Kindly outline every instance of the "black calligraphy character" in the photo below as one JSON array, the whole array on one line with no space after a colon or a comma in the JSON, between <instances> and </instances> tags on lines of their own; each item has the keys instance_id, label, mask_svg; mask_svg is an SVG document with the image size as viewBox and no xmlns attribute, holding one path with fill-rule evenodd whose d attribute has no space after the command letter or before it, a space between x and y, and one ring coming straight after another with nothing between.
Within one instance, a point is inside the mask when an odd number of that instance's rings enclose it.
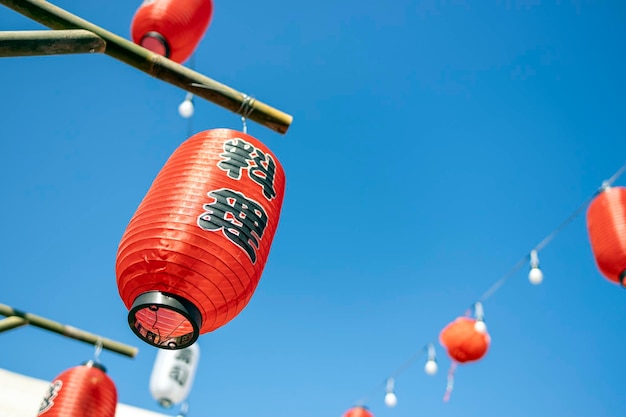
<instances>
[{"instance_id":1,"label":"black calligraphy character","mask_svg":"<svg viewBox=\"0 0 626 417\"><path fill-rule=\"evenodd\" d=\"M187 364L189 364L191 360L192 352L189 350L182 349L181 351L180 349L176 357L177 360L184 362Z\"/></svg>"},{"instance_id":2,"label":"black calligraphy character","mask_svg":"<svg viewBox=\"0 0 626 417\"><path fill-rule=\"evenodd\" d=\"M224 153L220 154L224 159L218 163L218 167L226 171L227 171L229 177L239 180L241 176L241 169L248 168L249 162L251 155L254 150L254 147L248 143L238 138L235 140L229 140L224 143Z\"/></svg>"},{"instance_id":3,"label":"black calligraphy character","mask_svg":"<svg viewBox=\"0 0 626 417\"><path fill-rule=\"evenodd\" d=\"M198 225L205 230L216 231L221 230L226 237L245 251L254 264L257 258L256 251L259 247L259 241L262 237L267 224L267 215L263 207L256 202L247 198L241 193L228 189L223 188L209 192L208 196L216 200L212 203L203 205L205 212L198 217Z\"/></svg>"},{"instance_id":4,"label":"black calligraphy character","mask_svg":"<svg viewBox=\"0 0 626 417\"><path fill-rule=\"evenodd\" d=\"M252 145L237 137L235 140L229 140L224 143L224 153L219 155L225 159L218 162L218 167L227 172L229 177L239 180L241 177L241 169L247 169L249 177L263 187L263 192L265 197L270 200L276 196L276 192L274 188L274 181L276 166L274 159L268 154L263 152Z\"/></svg>"},{"instance_id":5,"label":"black calligraphy character","mask_svg":"<svg viewBox=\"0 0 626 417\"><path fill-rule=\"evenodd\" d=\"M255 165L249 168L249 176L256 182L263 187L263 193L269 201L277 195L274 188L274 179L276 166L272 157L268 154L264 153L258 149L255 149L255 154L253 158Z\"/></svg>"},{"instance_id":6,"label":"black calligraphy character","mask_svg":"<svg viewBox=\"0 0 626 417\"><path fill-rule=\"evenodd\" d=\"M188 375L188 371L182 367L178 366L174 366L171 370L169 374L170 378L182 386L184 385L187 379Z\"/></svg>"},{"instance_id":7,"label":"black calligraphy character","mask_svg":"<svg viewBox=\"0 0 626 417\"><path fill-rule=\"evenodd\" d=\"M40 406L38 414L39 415L49 410L54 404L54 400L57 396L62 386L62 380L57 380L52 383L48 388Z\"/></svg>"}]
</instances>

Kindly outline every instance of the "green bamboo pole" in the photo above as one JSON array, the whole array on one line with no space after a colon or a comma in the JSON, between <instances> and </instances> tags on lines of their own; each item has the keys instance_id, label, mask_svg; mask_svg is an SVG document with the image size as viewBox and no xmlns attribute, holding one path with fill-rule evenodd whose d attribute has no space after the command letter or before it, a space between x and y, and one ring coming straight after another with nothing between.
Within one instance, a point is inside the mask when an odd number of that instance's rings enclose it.
<instances>
[{"instance_id":1,"label":"green bamboo pole","mask_svg":"<svg viewBox=\"0 0 626 417\"><path fill-rule=\"evenodd\" d=\"M251 100L249 96L150 51L134 43L70 13L65 10L43 0L0 0L0 3L40 23L53 29L84 29L94 33L106 42L106 54L153 76L174 85L236 113L244 115L249 119L282 134L286 133L292 121L292 116L259 101Z\"/></svg>"},{"instance_id":2,"label":"green bamboo pole","mask_svg":"<svg viewBox=\"0 0 626 417\"><path fill-rule=\"evenodd\" d=\"M0 32L0 57L36 56L47 55L91 53L100 53L104 52L106 48L106 44L103 39L89 31L80 30L55 30L33 31L8 31Z\"/></svg>"},{"instance_id":3,"label":"green bamboo pole","mask_svg":"<svg viewBox=\"0 0 626 417\"><path fill-rule=\"evenodd\" d=\"M138 351L136 347L127 345L75 328L71 326L62 324L40 316L14 309L8 305L0 304L0 315L8 317L17 317L23 319L29 324L64 336L90 344L95 346L100 345L104 349L130 357L135 357Z\"/></svg>"},{"instance_id":4,"label":"green bamboo pole","mask_svg":"<svg viewBox=\"0 0 626 417\"><path fill-rule=\"evenodd\" d=\"M11 316L4 319L0 320L0 333L19 327L24 326L28 324L28 321L20 317L15 316Z\"/></svg>"}]
</instances>

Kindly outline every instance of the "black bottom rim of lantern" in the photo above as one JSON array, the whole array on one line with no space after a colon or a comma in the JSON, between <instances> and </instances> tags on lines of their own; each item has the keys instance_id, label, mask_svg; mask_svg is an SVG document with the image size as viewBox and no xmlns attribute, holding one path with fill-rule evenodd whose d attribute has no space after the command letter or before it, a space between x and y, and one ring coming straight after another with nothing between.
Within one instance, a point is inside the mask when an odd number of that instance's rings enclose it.
<instances>
[{"instance_id":1,"label":"black bottom rim of lantern","mask_svg":"<svg viewBox=\"0 0 626 417\"><path fill-rule=\"evenodd\" d=\"M619 281L622 287L622 288L626 288L626 269L620 274L619 279Z\"/></svg>"},{"instance_id":2,"label":"black bottom rim of lantern","mask_svg":"<svg viewBox=\"0 0 626 417\"><path fill-rule=\"evenodd\" d=\"M163 349L173 350L182 349L190 346L196 341L199 336L199 332L202 319L200 312L194 304L183 298L172 294L163 293L159 291L151 291L140 295L136 298L128 314L128 321L131 329L140 339L153 346ZM159 322L158 314L160 310L167 310L169 313L174 312L183 317L183 322L190 323L193 331L179 336L171 336L171 334L162 334L158 327L160 323ZM147 327L138 320L137 314L146 309L153 313L155 317L151 326L153 327Z\"/></svg>"},{"instance_id":3,"label":"black bottom rim of lantern","mask_svg":"<svg viewBox=\"0 0 626 417\"><path fill-rule=\"evenodd\" d=\"M150 31L145 34L140 41L140 45L152 51L152 49L147 47L148 45L145 44L146 41L151 41L153 40L158 42L163 48L164 53L162 55L167 58L171 58L171 50L167 41L160 33L154 31Z\"/></svg>"}]
</instances>

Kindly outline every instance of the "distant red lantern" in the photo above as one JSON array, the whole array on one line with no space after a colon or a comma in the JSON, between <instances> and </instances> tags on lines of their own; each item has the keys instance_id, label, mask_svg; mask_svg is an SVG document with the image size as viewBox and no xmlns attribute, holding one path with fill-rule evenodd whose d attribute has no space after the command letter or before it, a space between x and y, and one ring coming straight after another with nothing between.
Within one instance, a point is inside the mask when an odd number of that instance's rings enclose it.
<instances>
[{"instance_id":1,"label":"distant red lantern","mask_svg":"<svg viewBox=\"0 0 626 417\"><path fill-rule=\"evenodd\" d=\"M355 406L344 413L343 417L374 417L374 415L364 406Z\"/></svg>"},{"instance_id":2,"label":"distant red lantern","mask_svg":"<svg viewBox=\"0 0 626 417\"><path fill-rule=\"evenodd\" d=\"M210 22L213 11L213 5L212 0L145 0L137 11L131 23L131 32L133 41L143 47L179 63L186 61L193 53L203 36Z\"/></svg>"},{"instance_id":3,"label":"distant red lantern","mask_svg":"<svg viewBox=\"0 0 626 417\"><path fill-rule=\"evenodd\" d=\"M444 401L448 401L454 386L454 374L458 363L468 363L482 359L487 352L490 344L490 338L485 324L482 318L484 313L481 303L475 303L475 312L477 319L466 317L460 317L447 325L440 333L440 342L446 349L453 362L448 373L448 383L444 397Z\"/></svg>"},{"instance_id":4,"label":"distant red lantern","mask_svg":"<svg viewBox=\"0 0 626 417\"><path fill-rule=\"evenodd\" d=\"M83 417L87 416L96 417L114 417L117 404L117 393L114 383L106 374L106 370L102 365L89 361L84 364L65 371L55 378L50 385L40 406L38 416L53 417Z\"/></svg>"},{"instance_id":5,"label":"distant red lantern","mask_svg":"<svg viewBox=\"0 0 626 417\"><path fill-rule=\"evenodd\" d=\"M262 274L278 224L285 186L284 171L275 156L261 142L249 135L229 129L215 129L196 134L179 146L163 167L130 222L120 242L116 264L117 283L120 295L129 311L129 323L134 333L148 343L161 348L178 349L192 345L199 335L219 328L234 318L249 302Z\"/></svg>"},{"instance_id":6,"label":"distant red lantern","mask_svg":"<svg viewBox=\"0 0 626 417\"><path fill-rule=\"evenodd\" d=\"M482 330L477 324L477 320L469 317L460 317L446 326L440 334L440 342L446 349L450 357L457 362L461 363L465 363L479 360L485 355L489 347L490 342L490 338L487 332Z\"/></svg>"},{"instance_id":7,"label":"distant red lantern","mask_svg":"<svg viewBox=\"0 0 626 417\"><path fill-rule=\"evenodd\" d=\"M607 279L626 287L626 187L612 187L604 190L589 205L587 213L587 227L591 245L597 267Z\"/></svg>"}]
</instances>

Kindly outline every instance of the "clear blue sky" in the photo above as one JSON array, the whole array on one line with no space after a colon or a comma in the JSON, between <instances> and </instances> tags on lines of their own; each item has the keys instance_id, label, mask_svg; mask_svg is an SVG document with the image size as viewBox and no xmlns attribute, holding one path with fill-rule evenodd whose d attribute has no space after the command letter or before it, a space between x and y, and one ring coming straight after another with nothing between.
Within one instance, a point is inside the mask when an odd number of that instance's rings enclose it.
<instances>
[{"instance_id":1,"label":"clear blue sky","mask_svg":"<svg viewBox=\"0 0 626 417\"><path fill-rule=\"evenodd\" d=\"M284 137L252 122L248 132L268 145L280 159L288 177L281 221L263 277L248 307L232 323L199 339L203 357L190 398L191 416L336 417L371 390L458 315L590 195L626 161L625 114L626 5L621 1L486 1L350 0L233 2L216 0L213 21L195 56L195 67L205 74L294 115L293 126ZM0 123L2 202L0 206L2 281L0 302L140 347L134 360L103 351L101 358L117 386L120 402L159 411L147 389L155 351L131 334L115 282L115 255L122 233L157 172L174 149L187 137L187 124L175 110L186 93L103 55L0 59ZM435 416L534 417L570 416L619 417L626 415L624 346L626 342L626 292L602 278L594 265L583 216L579 217L539 255L546 280L539 288L528 284L525 267L484 304L493 345L483 362L459 368L451 402L442 404L448 360L439 348L440 373L434 377L425 376L421 359L396 379L399 406L390 410L383 405L383 386L367 402L377 417ZM93 356L93 347L33 328L22 328L0 335L0 367L44 380ZM127 38L131 19L140 2L59 0L57 4ZM194 131L220 127L241 128L239 117L208 102L197 101ZM0 6L1 30L38 29L42 26Z\"/></svg>"}]
</instances>

